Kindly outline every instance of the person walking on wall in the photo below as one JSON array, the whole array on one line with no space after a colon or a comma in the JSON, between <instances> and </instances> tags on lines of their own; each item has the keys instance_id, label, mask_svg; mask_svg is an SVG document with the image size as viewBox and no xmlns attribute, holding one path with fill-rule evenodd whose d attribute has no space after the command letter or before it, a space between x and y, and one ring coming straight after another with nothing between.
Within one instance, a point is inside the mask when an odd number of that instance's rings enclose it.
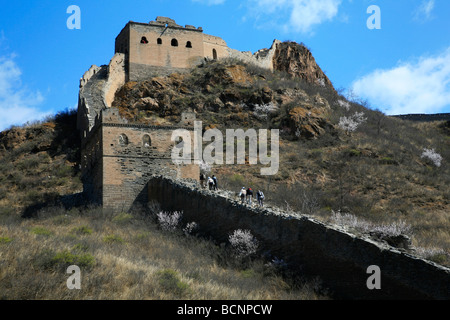
<instances>
[{"instance_id":1,"label":"person walking on wall","mask_svg":"<svg viewBox=\"0 0 450 320\"><path fill-rule=\"evenodd\" d=\"M252 205L252 201L253 191L251 187L250 186L247 190L247 203L251 205Z\"/></svg>"},{"instance_id":2,"label":"person walking on wall","mask_svg":"<svg viewBox=\"0 0 450 320\"><path fill-rule=\"evenodd\" d=\"M241 199L241 203L243 203L245 201L246 195L246 191L245 187L241 187L243 188L241 189L239 195Z\"/></svg>"},{"instance_id":3,"label":"person walking on wall","mask_svg":"<svg viewBox=\"0 0 450 320\"><path fill-rule=\"evenodd\" d=\"M200 183L202 188L206 187L205 186L205 178L206 178L203 172L202 174L201 172L200 177Z\"/></svg>"},{"instance_id":4,"label":"person walking on wall","mask_svg":"<svg viewBox=\"0 0 450 320\"><path fill-rule=\"evenodd\" d=\"M208 182L209 190L213 190L214 184L214 182L212 178L210 177L208 177Z\"/></svg>"},{"instance_id":5,"label":"person walking on wall","mask_svg":"<svg viewBox=\"0 0 450 320\"><path fill-rule=\"evenodd\" d=\"M217 179L215 175L213 175L212 180L213 178L214 186L214 190L218 190L218 188Z\"/></svg>"},{"instance_id":6,"label":"person walking on wall","mask_svg":"<svg viewBox=\"0 0 450 320\"><path fill-rule=\"evenodd\" d=\"M261 207L263 207L264 194L263 193L261 190L258 190L258 192L256 194L258 205Z\"/></svg>"}]
</instances>

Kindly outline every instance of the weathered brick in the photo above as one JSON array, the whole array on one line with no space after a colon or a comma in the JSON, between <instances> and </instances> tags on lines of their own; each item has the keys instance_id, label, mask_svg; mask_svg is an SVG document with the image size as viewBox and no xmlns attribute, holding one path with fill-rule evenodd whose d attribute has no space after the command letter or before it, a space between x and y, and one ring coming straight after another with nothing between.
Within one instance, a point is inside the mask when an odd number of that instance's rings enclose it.
<instances>
[{"instance_id":1,"label":"weathered brick","mask_svg":"<svg viewBox=\"0 0 450 320\"><path fill-rule=\"evenodd\" d=\"M167 176L193 179L197 180L199 176L199 165L185 165L177 167L171 160L171 150L175 143L171 141L172 131L181 127L169 127L147 126L140 124L126 124L119 118L117 109L110 108L102 111L95 126L96 131L83 141L82 150L82 179L85 193L92 202L101 204L105 209L122 210L127 210L138 201L144 203L148 200L147 183L151 176L155 174L163 174ZM183 127L190 130L190 127Z\"/></svg>"}]
</instances>

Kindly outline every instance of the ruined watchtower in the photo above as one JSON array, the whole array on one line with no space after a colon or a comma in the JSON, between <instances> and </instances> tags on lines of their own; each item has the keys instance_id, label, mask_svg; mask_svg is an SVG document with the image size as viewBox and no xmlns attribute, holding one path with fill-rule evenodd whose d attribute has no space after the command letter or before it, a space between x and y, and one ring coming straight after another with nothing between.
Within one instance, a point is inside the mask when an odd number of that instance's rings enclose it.
<instances>
[{"instance_id":1,"label":"ruined watchtower","mask_svg":"<svg viewBox=\"0 0 450 320\"><path fill-rule=\"evenodd\" d=\"M125 59L126 81L135 81L143 79L156 72L160 74L165 74L182 71L195 65L205 58L210 59L216 59L229 56L227 45L224 40L219 37L205 34L202 28L189 25L182 26L177 24L174 20L166 17L157 17L155 21L151 21L148 23L128 22L116 38L115 45L115 53L124 53Z\"/></svg>"}]
</instances>

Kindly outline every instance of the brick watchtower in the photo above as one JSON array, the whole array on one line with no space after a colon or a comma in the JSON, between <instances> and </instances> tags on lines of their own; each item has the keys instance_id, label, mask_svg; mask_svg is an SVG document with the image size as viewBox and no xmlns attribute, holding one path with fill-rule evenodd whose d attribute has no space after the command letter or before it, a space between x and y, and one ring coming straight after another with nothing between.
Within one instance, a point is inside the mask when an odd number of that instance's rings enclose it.
<instances>
[{"instance_id":1,"label":"brick watchtower","mask_svg":"<svg viewBox=\"0 0 450 320\"><path fill-rule=\"evenodd\" d=\"M126 81L135 81L143 79L156 72L160 74L165 74L182 71L195 65L205 58L212 59L216 59L229 56L228 47L224 40L219 37L204 34L201 27L196 28L193 26L187 25L183 27L177 24L172 19L164 17L157 17L155 21L151 21L148 23L128 22L116 38L115 45L115 52L125 54L125 59Z\"/></svg>"}]
</instances>

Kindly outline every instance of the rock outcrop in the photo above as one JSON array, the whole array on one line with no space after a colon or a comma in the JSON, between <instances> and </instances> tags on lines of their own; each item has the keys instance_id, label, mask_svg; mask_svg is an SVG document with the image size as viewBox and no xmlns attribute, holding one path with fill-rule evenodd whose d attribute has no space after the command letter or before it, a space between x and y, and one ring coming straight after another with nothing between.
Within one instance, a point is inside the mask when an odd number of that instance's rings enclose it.
<instances>
[{"instance_id":1,"label":"rock outcrop","mask_svg":"<svg viewBox=\"0 0 450 320\"><path fill-rule=\"evenodd\" d=\"M286 72L294 78L300 78L305 80L308 82L323 86L333 88L331 81L329 79L318 65L310 50L305 45L292 42L282 42L277 45L273 59L273 69Z\"/></svg>"},{"instance_id":2,"label":"rock outcrop","mask_svg":"<svg viewBox=\"0 0 450 320\"><path fill-rule=\"evenodd\" d=\"M157 123L161 124L178 123L182 112L192 110L197 113L197 119L208 125L214 125L218 128L247 127L257 127L266 126L272 120L272 127L277 127L294 139L304 138L309 139L314 139L333 129L329 119L331 111L330 103L324 96L324 92L334 94L333 88L324 88L315 84L310 84L305 81L313 79L313 75L308 75L307 80L301 79L286 80L282 76L255 70L251 65L232 62L211 61L194 69L189 73L179 74L175 73L168 76L153 77L139 82L128 82L118 90L112 106L119 108L121 116L131 121L153 124ZM315 64L306 68L315 71L320 77L324 76L319 67ZM289 81L293 88L279 88L284 86L284 81ZM289 61L289 57L283 60Z\"/></svg>"}]
</instances>

